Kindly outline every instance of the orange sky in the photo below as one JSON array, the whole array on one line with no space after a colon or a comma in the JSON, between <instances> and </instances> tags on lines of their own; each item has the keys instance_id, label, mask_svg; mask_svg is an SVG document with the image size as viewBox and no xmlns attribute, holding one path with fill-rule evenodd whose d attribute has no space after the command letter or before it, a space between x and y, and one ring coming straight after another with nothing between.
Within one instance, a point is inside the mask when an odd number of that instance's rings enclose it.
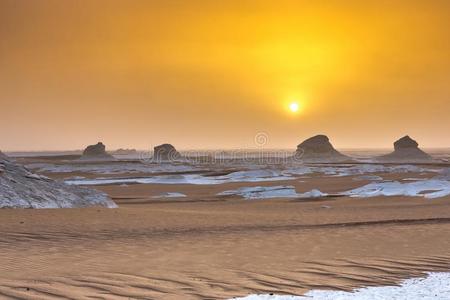
<instances>
[{"instance_id":1,"label":"orange sky","mask_svg":"<svg viewBox=\"0 0 450 300\"><path fill-rule=\"evenodd\" d=\"M180 149L253 147L254 134L265 131L269 136L268 148L293 148L305 138L318 133L326 133L337 147L390 147L395 139L408 133L424 147L450 147L450 0L418 1L243 1L176 1L48 0L30 1L0 0L0 100L2 111L0 122L1 150L52 150L77 149L101 140L111 149L122 147L144 149L163 142L170 142ZM293 115L286 107L293 101L300 103L301 111Z\"/></svg>"}]
</instances>

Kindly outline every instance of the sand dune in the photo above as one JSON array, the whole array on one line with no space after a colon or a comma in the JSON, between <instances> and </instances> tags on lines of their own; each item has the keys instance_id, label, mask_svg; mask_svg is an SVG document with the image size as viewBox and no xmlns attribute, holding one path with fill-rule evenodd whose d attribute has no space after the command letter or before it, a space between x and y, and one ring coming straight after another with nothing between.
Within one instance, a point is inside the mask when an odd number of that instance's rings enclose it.
<instances>
[{"instance_id":1,"label":"sand dune","mask_svg":"<svg viewBox=\"0 0 450 300\"><path fill-rule=\"evenodd\" d=\"M0 211L2 260L0 267L0 295L6 298L39 299L56 299L60 297L80 299L224 299L251 294L271 293L299 295L311 289L327 289L350 290L356 287L395 283L404 278L418 276L427 271L442 271L450 269L450 213L447 198L432 202L422 199L394 197L389 202L374 198L362 201L347 198L317 202L296 202L280 200L249 202L237 200L223 202L159 203L140 205L124 204L118 209L64 209L56 211ZM330 205L331 209L321 209L323 204Z\"/></svg>"},{"instance_id":2,"label":"sand dune","mask_svg":"<svg viewBox=\"0 0 450 300\"><path fill-rule=\"evenodd\" d=\"M48 161L43 165L27 159L36 170L54 178L69 178L79 176L93 180L118 179L122 181L142 177L151 183L103 184L92 186L106 193L120 206L116 209L96 208L45 210L0 210L0 299L227 299L255 294L302 295L311 290L328 289L347 291L362 287L391 284L432 271L450 271L450 196L443 194L436 198L414 197L388 192L391 196L378 195L368 198L352 198L344 192L364 187L390 186L388 182L398 182L395 187L419 187L416 197L430 192L428 183L432 177L447 185L447 174L442 165L399 165L349 164L260 167L158 166L118 161L92 164ZM247 198L235 193L224 195L224 191L269 192L270 200ZM279 186L289 188L285 198L278 197ZM198 184L183 179L195 177L206 182ZM310 190L321 190L321 197L314 197ZM163 182L154 179L165 178Z\"/></svg>"}]
</instances>

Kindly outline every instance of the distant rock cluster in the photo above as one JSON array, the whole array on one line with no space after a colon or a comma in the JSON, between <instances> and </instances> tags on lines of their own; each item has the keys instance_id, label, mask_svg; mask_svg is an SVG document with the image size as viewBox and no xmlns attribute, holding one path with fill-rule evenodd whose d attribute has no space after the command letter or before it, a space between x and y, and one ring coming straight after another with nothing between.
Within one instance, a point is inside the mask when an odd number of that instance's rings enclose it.
<instances>
[{"instance_id":1,"label":"distant rock cluster","mask_svg":"<svg viewBox=\"0 0 450 300\"><path fill-rule=\"evenodd\" d=\"M83 152L81 159L96 160L114 160L114 157L106 152L106 146L101 142L96 143L98 144L87 146Z\"/></svg>"},{"instance_id":2,"label":"distant rock cluster","mask_svg":"<svg viewBox=\"0 0 450 300\"><path fill-rule=\"evenodd\" d=\"M130 155L137 154L137 150L135 149L125 149L121 148L116 150L111 154L118 155Z\"/></svg>"},{"instance_id":3,"label":"distant rock cluster","mask_svg":"<svg viewBox=\"0 0 450 300\"><path fill-rule=\"evenodd\" d=\"M328 137L325 135L317 135L307 139L297 146L297 149L295 154L295 158L307 161L339 161L350 160L349 157L342 154L336 150L330 142Z\"/></svg>"},{"instance_id":4,"label":"distant rock cluster","mask_svg":"<svg viewBox=\"0 0 450 300\"><path fill-rule=\"evenodd\" d=\"M324 135L317 135L307 139L297 146L297 149L294 157L298 160L309 162L337 162L350 161L353 159L345 155L336 150L330 142L328 137ZM384 162L420 162L432 160L431 156L420 149L418 143L407 135L394 142L394 150L392 153L374 158L377 161Z\"/></svg>"},{"instance_id":5,"label":"distant rock cluster","mask_svg":"<svg viewBox=\"0 0 450 300\"><path fill-rule=\"evenodd\" d=\"M169 144L165 144L159 145L155 147L154 148L154 153L153 160L158 162L165 161L173 161L180 160L182 156L181 155L175 148L173 145Z\"/></svg>"},{"instance_id":6,"label":"distant rock cluster","mask_svg":"<svg viewBox=\"0 0 450 300\"><path fill-rule=\"evenodd\" d=\"M392 153L378 157L377 160L388 161L416 161L431 160L432 158L431 156L420 149L418 143L407 135L394 142L394 150Z\"/></svg>"},{"instance_id":7,"label":"distant rock cluster","mask_svg":"<svg viewBox=\"0 0 450 300\"><path fill-rule=\"evenodd\" d=\"M102 206L112 208L118 206L105 194L96 190L82 187L68 185L62 182L55 181L47 177L32 173L24 167L11 161L3 157L0 157L0 208L69 208L93 206Z\"/></svg>"}]
</instances>

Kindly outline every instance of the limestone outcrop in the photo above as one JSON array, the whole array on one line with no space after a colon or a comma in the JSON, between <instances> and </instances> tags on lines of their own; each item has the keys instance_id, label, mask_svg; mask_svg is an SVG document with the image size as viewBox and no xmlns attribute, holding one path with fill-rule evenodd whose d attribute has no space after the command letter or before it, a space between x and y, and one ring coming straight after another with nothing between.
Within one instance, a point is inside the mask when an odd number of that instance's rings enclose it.
<instances>
[{"instance_id":1,"label":"limestone outcrop","mask_svg":"<svg viewBox=\"0 0 450 300\"><path fill-rule=\"evenodd\" d=\"M423 151L418 147L419 145L417 142L407 135L394 142L394 150L392 153L378 157L377 160L388 161L420 161L431 160L432 158L431 156Z\"/></svg>"},{"instance_id":2,"label":"limestone outcrop","mask_svg":"<svg viewBox=\"0 0 450 300\"><path fill-rule=\"evenodd\" d=\"M156 161L172 161L179 160L181 159L181 155L176 149L173 145L167 143L154 147L154 153L153 160Z\"/></svg>"},{"instance_id":3,"label":"limestone outcrop","mask_svg":"<svg viewBox=\"0 0 450 300\"><path fill-rule=\"evenodd\" d=\"M96 143L98 144L87 146L83 152L81 159L96 160L112 160L115 158L114 157L106 152L106 146L101 142Z\"/></svg>"},{"instance_id":4,"label":"limestone outcrop","mask_svg":"<svg viewBox=\"0 0 450 300\"><path fill-rule=\"evenodd\" d=\"M326 162L330 161L332 162L337 161L341 161L350 160L349 157L342 154L334 148L329 139L326 135L317 135L307 139L297 146L297 149L295 154L295 158L307 161L311 161Z\"/></svg>"},{"instance_id":5,"label":"limestone outcrop","mask_svg":"<svg viewBox=\"0 0 450 300\"><path fill-rule=\"evenodd\" d=\"M0 208L73 208L93 206L100 206L113 208L118 206L104 193L93 189L68 185L62 182L56 181L44 176L33 173L24 167L8 159L0 158Z\"/></svg>"}]
</instances>

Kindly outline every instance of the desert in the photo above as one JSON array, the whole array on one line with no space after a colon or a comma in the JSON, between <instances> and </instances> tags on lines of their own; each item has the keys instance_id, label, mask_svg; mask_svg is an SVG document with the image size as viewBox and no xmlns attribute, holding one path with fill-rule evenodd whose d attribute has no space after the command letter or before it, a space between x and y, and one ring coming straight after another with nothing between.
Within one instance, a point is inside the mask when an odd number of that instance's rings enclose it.
<instances>
[{"instance_id":1,"label":"desert","mask_svg":"<svg viewBox=\"0 0 450 300\"><path fill-rule=\"evenodd\" d=\"M90 162L28 156L14 158L17 164L23 164L31 171L63 182L72 188L83 186L107 194L119 208L26 209L1 210L2 273L0 295L6 298L35 299L69 298L78 299L229 299L251 295L303 295L309 291L322 290L352 291L356 288L397 284L408 278L426 276L427 272L440 272L449 270L450 186L447 163L437 160L425 164L381 163L367 161L306 163L288 161L283 165L235 159L217 164L204 164L193 161L169 162L140 161L135 159Z\"/></svg>"},{"instance_id":2,"label":"desert","mask_svg":"<svg viewBox=\"0 0 450 300\"><path fill-rule=\"evenodd\" d=\"M450 0L398 0L392 1L312 0L112 0L0 0L0 300L450 300Z\"/></svg>"}]
</instances>

